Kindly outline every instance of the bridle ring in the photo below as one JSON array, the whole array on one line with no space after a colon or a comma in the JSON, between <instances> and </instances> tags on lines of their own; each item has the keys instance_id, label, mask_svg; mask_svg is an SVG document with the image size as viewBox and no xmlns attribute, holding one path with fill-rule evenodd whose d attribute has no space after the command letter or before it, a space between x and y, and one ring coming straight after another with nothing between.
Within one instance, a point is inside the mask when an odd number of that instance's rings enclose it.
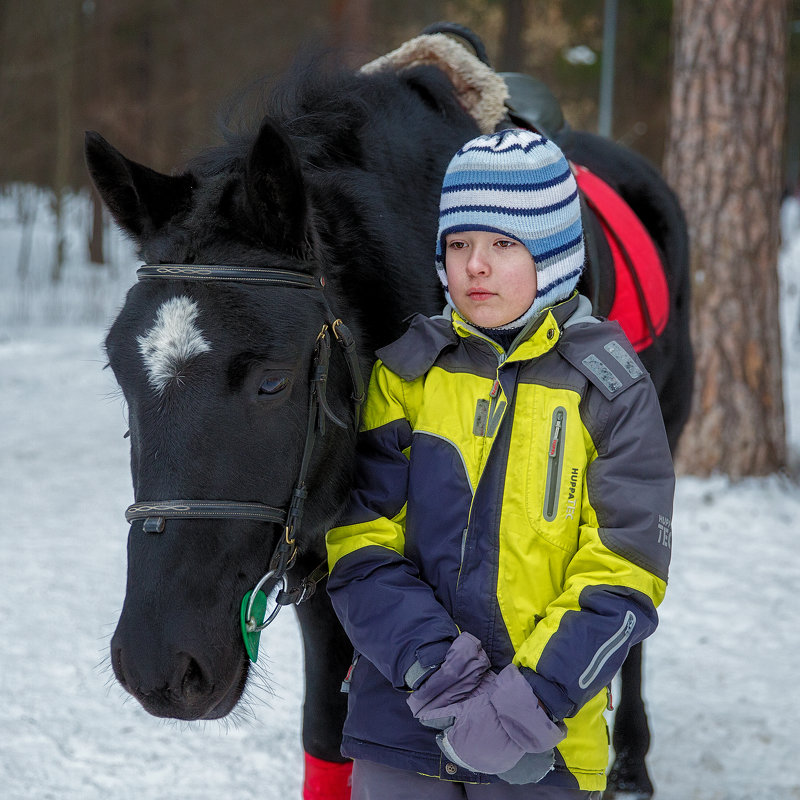
<instances>
[{"instance_id":1,"label":"bridle ring","mask_svg":"<svg viewBox=\"0 0 800 800\"><path fill-rule=\"evenodd\" d=\"M273 610L264 620L260 625L256 624L256 620L252 617L252 610L255 599L258 593L267 582L276 574L277 570L269 570L259 581L251 593L248 602L245 617L245 625L248 633L254 633L262 631L270 625L277 615L282 605L276 602ZM279 576L282 584L281 590L285 593L288 588L287 578L285 572Z\"/></svg>"}]
</instances>

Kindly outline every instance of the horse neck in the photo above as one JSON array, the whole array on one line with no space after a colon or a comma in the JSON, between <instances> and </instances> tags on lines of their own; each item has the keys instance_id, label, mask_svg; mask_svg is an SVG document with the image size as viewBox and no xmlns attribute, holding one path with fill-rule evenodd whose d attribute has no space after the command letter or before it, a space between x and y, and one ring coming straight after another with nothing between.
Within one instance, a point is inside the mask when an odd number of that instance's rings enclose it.
<instances>
[{"instance_id":1,"label":"horse neck","mask_svg":"<svg viewBox=\"0 0 800 800\"><path fill-rule=\"evenodd\" d=\"M399 337L405 331L407 318L414 313L431 315L439 312L443 306L443 295L431 258L424 259L425 248L404 242L402 232L390 231L382 241L365 243L363 236L339 237L333 242L321 242L317 244L324 256L320 260L324 267L328 297L335 313L343 318L357 339L360 352L368 352L370 362L374 351Z\"/></svg>"}]
</instances>

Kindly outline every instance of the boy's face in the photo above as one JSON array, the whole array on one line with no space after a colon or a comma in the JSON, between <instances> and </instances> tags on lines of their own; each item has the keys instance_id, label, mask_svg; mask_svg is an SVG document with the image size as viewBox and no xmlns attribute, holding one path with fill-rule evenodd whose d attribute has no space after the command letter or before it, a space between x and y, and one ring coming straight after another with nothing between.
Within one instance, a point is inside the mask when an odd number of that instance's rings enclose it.
<instances>
[{"instance_id":1,"label":"boy's face","mask_svg":"<svg viewBox=\"0 0 800 800\"><path fill-rule=\"evenodd\" d=\"M530 253L523 244L504 235L485 231L467 231L447 235L445 239L445 265L450 295L459 312L472 323L481 327L493 328L509 323L525 313L534 301L537 290L537 277L534 261Z\"/></svg>"}]
</instances>

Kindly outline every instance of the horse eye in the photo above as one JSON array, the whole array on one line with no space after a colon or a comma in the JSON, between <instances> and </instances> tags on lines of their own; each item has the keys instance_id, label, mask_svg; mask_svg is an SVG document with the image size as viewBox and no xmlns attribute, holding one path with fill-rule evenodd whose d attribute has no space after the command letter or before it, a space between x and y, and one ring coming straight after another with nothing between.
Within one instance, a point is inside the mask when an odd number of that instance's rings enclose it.
<instances>
[{"instance_id":1,"label":"horse eye","mask_svg":"<svg viewBox=\"0 0 800 800\"><path fill-rule=\"evenodd\" d=\"M259 387L259 394L266 394L273 395L278 393L285 389L288 384L288 379L285 377L266 377Z\"/></svg>"}]
</instances>

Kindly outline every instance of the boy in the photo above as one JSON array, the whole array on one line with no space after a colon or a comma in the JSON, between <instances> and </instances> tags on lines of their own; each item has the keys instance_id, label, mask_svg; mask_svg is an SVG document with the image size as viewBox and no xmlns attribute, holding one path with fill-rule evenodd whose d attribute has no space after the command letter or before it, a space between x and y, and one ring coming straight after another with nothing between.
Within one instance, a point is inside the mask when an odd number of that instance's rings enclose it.
<instances>
[{"instance_id":1,"label":"boy","mask_svg":"<svg viewBox=\"0 0 800 800\"><path fill-rule=\"evenodd\" d=\"M591 318L589 302L575 291L583 265L584 249L577 187L566 160L553 142L528 131L510 130L472 140L452 157L442 191L435 263L449 302L442 317L415 316L406 335L377 353L360 435L355 485L342 524L328 533L329 596L357 652L346 683L351 693L341 752L354 759L353 800L404 798L597 798L604 787L609 745L604 717L608 686L630 648L654 631L667 580L674 473L656 395L645 371L617 324Z\"/></svg>"}]
</instances>

